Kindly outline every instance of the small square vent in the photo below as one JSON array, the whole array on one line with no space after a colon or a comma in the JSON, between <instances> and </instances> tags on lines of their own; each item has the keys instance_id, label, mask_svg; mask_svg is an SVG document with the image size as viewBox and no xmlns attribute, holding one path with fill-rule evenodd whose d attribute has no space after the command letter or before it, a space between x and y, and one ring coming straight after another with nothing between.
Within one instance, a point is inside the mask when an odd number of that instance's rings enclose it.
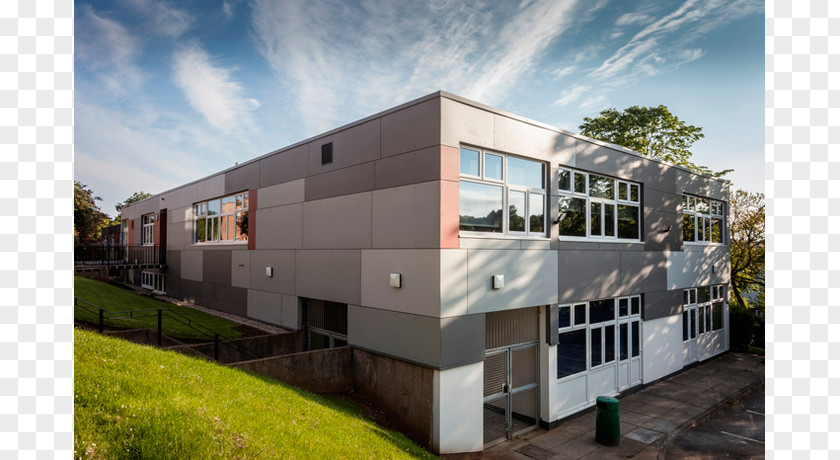
<instances>
[{"instance_id":1,"label":"small square vent","mask_svg":"<svg viewBox=\"0 0 840 460\"><path fill-rule=\"evenodd\" d=\"M322 145L321 157L321 161L322 165L329 164L333 162L333 144L330 142Z\"/></svg>"}]
</instances>

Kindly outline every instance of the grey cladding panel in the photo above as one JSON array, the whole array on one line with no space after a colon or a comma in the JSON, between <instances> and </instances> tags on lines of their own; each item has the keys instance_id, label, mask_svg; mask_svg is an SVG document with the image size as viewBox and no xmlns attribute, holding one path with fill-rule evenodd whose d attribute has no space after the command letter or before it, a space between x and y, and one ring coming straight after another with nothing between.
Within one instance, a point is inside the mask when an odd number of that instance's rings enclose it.
<instances>
[{"instance_id":1,"label":"grey cladding panel","mask_svg":"<svg viewBox=\"0 0 840 460\"><path fill-rule=\"evenodd\" d=\"M441 356L441 326L440 319L351 305L348 305L348 342L353 346L434 368L440 368Z\"/></svg>"},{"instance_id":2,"label":"grey cladding panel","mask_svg":"<svg viewBox=\"0 0 840 460\"><path fill-rule=\"evenodd\" d=\"M683 309L682 303L683 301L683 290L671 290L669 291L660 291L645 293L642 317L645 321L681 314Z\"/></svg>"},{"instance_id":3,"label":"grey cladding panel","mask_svg":"<svg viewBox=\"0 0 840 460\"><path fill-rule=\"evenodd\" d=\"M621 295L621 282L620 269L621 257L619 251L565 251L559 253L558 279L559 283L559 303L596 299Z\"/></svg>"},{"instance_id":4,"label":"grey cladding panel","mask_svg":"<svg viewBox=\"0 0 840 460\"><path fill-rule=\"evenodd\" d=\"M305 182L305 199L308 201L351 194L373 190L374 186L374 163L372 162L308 177Z\"/></svg>"},{"instance_id":5,"label":"grey cladding panel","mask_svg":"<svg viewBox=\"0 0 840 460\"><path fill-rule=\"evenodd\" d=\"M309 162L309 172L313 175L373 161L379 159L380 127L380 119L376 119L357 125L325 137L316 140L308 144ZM332 143L332 162L322 164L324 145Z\"/></svg>"},{"instance_id":6,"label":"grey cladding panel","mask_svg":"<svg viewBox=\"0 0 840 460\"><path fill-rule=\"evenodd\" d=\"M577 140L576 165L577 168L618 178L629 179L634 176L634 171L637 161L637 157L633 155L625 153L582 140Z\"/></svg>"},{"instance_id":7,"label":"grey cladding panel","mask_svg":"<svg viewBox=\"0 0 840 460\"><path fill-rule=\"evenodd\" d=\"M485 321L485 314L477 314L445 318L440 319L441 348L440 368L454 367L484 360L484 348L486 328Z\"/></svg>"},{"instance_id":8,"label":"grey cladding panel","mask_svg":"<svg viewBox=\"0 0 840 460\"><path fill-rule=\"evenodd\" d=\"M621 252L621 281L620 294L630 295L644 292L662 290L667 288L667 259L664 252L649 252Z\"/></svg>"},{"instance_id":9,"label":"grey cladding panel","mask_svg":"<svg viewBox=\"0 0 840 460\"><path fill-rule=\"evenodd\" d=\"M381 117L381 149L382 157L413 151L441 144L441 98L435 98Z\"/></svg>"},{"instance_id":10,"label":"grey cladding panel","mask_svg":"<svg viewBox=\"0 0 840 460\"><path fill-rule=\"evenodd\" d=\"M252 162L225 173L225 194L232 194L238 192L250 190L259 188L260 184L260 162Z\"/></svg>"},{"instance_id":11,"label":"grey cladding panel","mask_svg":"<svg viewBox=\"0 0 840 460\"><path fill-rule=\"evenodd\" d=\"M632 180L643 183L643 194L650 190L655 190L672 193L676 193L676 168L655 161L644 159L639 159Z\"/></svg>"},{"instance_id":12,"label":"grey cladding panel","mask_svg":"<svg viewBox=\"0 0 840 460\"><path fill-rule=\"evenodd\" d=\"M231 250L222 250L210 251L204 251L203 262L203 271L202 280L206 283L214 283L226 285L230 285L231 281Z\"/></svg>"},{"instance_id":13,"label":"grey cladding panel","mask_svg":"<svg viewBox=\"0 0 840 460\"><path fill-rule=\"evenodd\" d=\"M429 148L389 157L376 161L375 168L375 188L380 189L438 180L441 176L441 151L439 146Z\"/></svg>"},{"instance_id":14,"label":"grey cladding panel","mask_svg":"<svg viewBox=\"0 0 840 460\"><path fill-rule=\"evenodd\" d=\"M308 175L308 154L307 145L302 145L289 150L278 153L265 158L259 161L260 167L260 187L265 187L304 178Z\"/></svg>"}]
</instances>

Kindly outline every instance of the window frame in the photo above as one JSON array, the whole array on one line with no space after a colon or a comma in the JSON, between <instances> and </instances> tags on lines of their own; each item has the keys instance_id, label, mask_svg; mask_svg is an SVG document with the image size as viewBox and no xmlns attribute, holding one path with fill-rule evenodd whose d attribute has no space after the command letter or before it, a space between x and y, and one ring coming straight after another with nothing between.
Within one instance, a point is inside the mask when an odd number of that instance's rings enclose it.
<instances>
[{"instance_id":1,"label":"window frame","mask_svg":"<svg viewBox=\"0 0 840 460\"><path fill-rule=\"evenodd\" d=\"M141 246L155 246L154 235L154 230L156 222L156 217L155 213L149 213L141 216Z\"/></svg>"},{"instance_id":2,"label":"window frame","mask_svg":"<svg viewBox=\"0 0 840 460\"><path fill-rule=\"evenodd\" d=\"M459 150L459 165L462 153L465 150L478 153L478 175L471 174L462 172L459 166L459 183L464 182L487 186L500 187L502 192L502 221L501 232L480 232L461 229L459 214L459 234L466 237L474 238L507 238L530 239L549 239L548 231L550 228L548 224L549 217L548 208L550 193L547 180L548 163L537 160L504 153L493 150L466 145L462 145ZM541 181L544 187L539 188L509 183L509 158L517 159L540 165L541 169ZM510 230L510 212L511 192L524 194L525 209L521 215L524 219L525 231ZM532 211L532 197L542 197L542 231L532 231L531 217L535 215ZM487 166L487 156L501 159L501 179L496 178L488 175Z\"/></svg>"},{"instance_id":3,"label":"window frame","mask_svg":"<svg viewBox=\"0 0 840 460\"><path fill-rule=\"evenodd\" d=\"M569 198L585 200L585 215L584 220L586 228L585 234L581 236L558 234L559 240L574 241L593 240L601 242L616 242L629 243L642 242L642 184L601 174L591 173L560 166L555 179L558 187L559 198ZM628 206L635 207L637 211L636 224L637 238L623 238L619 236L619 206ZM590 186L593 177L607 179L612 181L612 198L592 196ZM593 231L593 204L599 204L599 218L600 230L597 235ZM607 206L611 206L613 215L612 224L612 235L607 235L607 225L606 220ZM560 176L565 172L569 174L569 189L561 188ZM579 191L576 182L578 176L583 177L583 191ZM626 191L626 198L620 198L620 190L624 186ZM558 200L558 224L560 217L560 201ZM633 190L635 189L636 200L632 200Z\"/></svg>"},{"instance_id":4,"label":"window frame","mask_svg":"<svg viewBox=\"0 0 840 460\"><path fill-rule=\"evenodd\" d=\"M682 218L680 222L682 227L682 240L684 244L693 245L724 245L727 243L726 206L726 202L721 200L686 193L682 194ZM685 220L687 217L692 219L694 232L694 240L686 240L685 227ZM713 225L716 220L720 222L720 242L713 242ZM697 210L702 202L705 202L706 211ZM708 231L708 239L706 239L706 231Z\"/></svg>"},{"instance_id":5,"label":"window frame","mask_svg":"<svg viewBox=\"0 0 840 460\"><path fill-rule=\"evenodd\" d=\"M564 303L558 306L559 309L569 308L569 326L558 327L558 334L562 334L585 329L586 365L584 369L575 373L557 377L560 371L559 366L554 376L555 380L559 382L578 377L582 374L602 369L609 366L615 366L624 361L629 361L642 355L641 319L642 307L642 296L639 294L627 296L612 297L581 302ZM594 302L601 302L607 300L613 300L613 318L592 324L590 310ZM600 363L593 366L592 330L600 330ZM627 358L621 358L621 325L626 325L627 331L626 343L627 349ZM613 341L612 356L611 361L605 361L607 357L607 329L612 326ZM638 323L639 336L637 346L638 354L633 355L633 323ZM577 319L576 306L585 305L583 312L586 321L576 324ZM621 301L627 301L626 314L621 314ZM556 360L560 358L560 352L558 348Z\"/></svg>"},{"instance_id":6,"label":"window frame","mask_svg":"<svg viewBox=\"0 0 840 460\"><path fill-rule=\"evenodd\" d=\"M698 286L684 289L682 324L682 341L698 340L713 332L721 331L726 329L726 323L723 313L726 307L725 293L725 285L708 285L706 286ZM715 319L714 308L719 305L721 315L720 328L715 328ZM703 289L709 289L709 298L701 301L697 292Z\"/></svg>"},{"instance_id":7,"label":"window frame","mask_svg":"<svg viewBox=\"0 0 840 460\"><path fill-rule=\"evenodd\" d=\"M237 234L240 219L247 221L250 208L249 191L245 190L239 192L197 202L192 205L192 245L223 245L230 244L239 245L248 243L248 231ZM205 221L203 242L199 240L199 223L202 219ZM224 201L232 199L233 210L224 211ZM219 212L212 215L210 209L211 203L219 205ZM224 227L228 227L228 231L232 233L232 239L223 238ZM215 238L211 240L207 236L211 233L215 234Z\"/></svg>"}]
</instances>

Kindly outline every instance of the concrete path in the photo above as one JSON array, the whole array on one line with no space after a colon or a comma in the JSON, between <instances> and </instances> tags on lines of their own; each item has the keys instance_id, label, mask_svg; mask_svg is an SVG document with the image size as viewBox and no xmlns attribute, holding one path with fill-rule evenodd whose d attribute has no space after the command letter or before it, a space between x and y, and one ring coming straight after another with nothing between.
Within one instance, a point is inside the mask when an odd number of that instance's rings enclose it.
<instances>
[{"instance_id":1,"label":"concrete path","mask_svg":"<svg viewBox=\"0 0 840 460\"><path fill-rule=\"evenodd\" d=\"M764 383L764 360L762 356L740 353L725 353L619 399L621 440L618 447L603 446L595 441L595 409L568 419L550 431L538 429L493 447L481 453L446 455L446 459L486 458L491 459L605 459L664 459L669 446L677 436L697 422L716 412L731 400L741 398Z\"/></svg>"}]
</instances>

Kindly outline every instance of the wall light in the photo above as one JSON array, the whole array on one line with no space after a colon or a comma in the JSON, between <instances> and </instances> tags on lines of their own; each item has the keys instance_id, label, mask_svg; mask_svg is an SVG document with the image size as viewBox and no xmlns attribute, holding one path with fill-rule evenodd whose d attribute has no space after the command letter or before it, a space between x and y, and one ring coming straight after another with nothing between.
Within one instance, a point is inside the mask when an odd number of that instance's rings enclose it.
<instances>
[{"instance_id":1,"label":"wall light","mask_svg":"<svg viewBox=\"0 0 840 460\"><path fill-rule=\"evenodd\" d=\"M394 288L401 288L401 274L397 273L390 273L390 286Z\"/></svg>"},{"instance_id":2,"label":"wall light","mask_svg":"<svg viewBox=\"0 0 840 460\"><path fill-rule=\"evenodd\" d=\"M504 275L493 275L492 282L492 286L495 291L504 287Z\"/></svg>"},{"instance_id":3,"label":"wall light","mask_svg":"<svg viewBox=\"0 0 840 460\"><path fill-rule=\"evenodd\" d=\"M268 266L270 267L266 267L265 271L266 277L271 278L273 277L273 271L274 273L273 267L272 267Z\"/></svg>"}]
</instances>

